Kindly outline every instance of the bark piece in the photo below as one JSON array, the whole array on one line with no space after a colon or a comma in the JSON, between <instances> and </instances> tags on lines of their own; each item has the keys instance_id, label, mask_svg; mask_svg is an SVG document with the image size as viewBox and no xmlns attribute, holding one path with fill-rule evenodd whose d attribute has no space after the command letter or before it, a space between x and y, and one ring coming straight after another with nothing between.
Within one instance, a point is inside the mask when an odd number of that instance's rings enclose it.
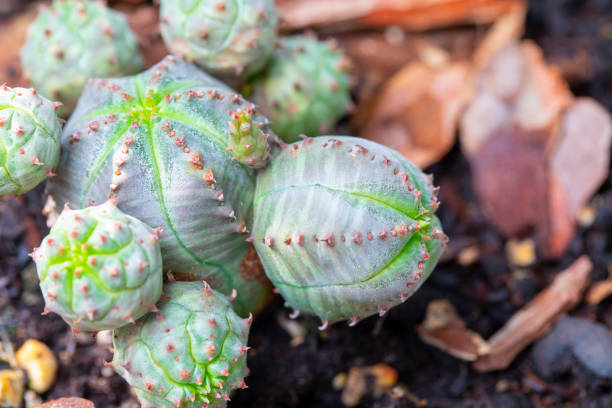
<instances>
[{"instance_id":1,"label":"bark piece","mask_svg":"<svg viewBox=\"0 0 612 408\"><path fill-rule=\"evenodd\" d=\"M62 398L50 401L43 404L38 408L95 408L95 405L90 401L82 398L72 397L67 398Z\"/></svg>"},{"instance_id":2,"label":"bark piece","mask_svg":"<svg viewBox=\"0 0 612 408\"><path fill-rule=\"evenodd\" d=\"M422 341L430 345L440 349L457 358L468 361L475 361L480 356L486 355L489 351L489 346L485 340L477 333L467 328L465 323L458 315L452 303L445 299L441 299L433 301L428 304L425 320L422 324L417 327L417 332Z\"/></svg>"},{"instance_id":3,"label":"bark piece","mask_svg":"<svg viewBox=\"0 0 612 408\"><path fill-rule=\"evenodd\" d=\"M470 83L471 67L467 61L449 64L441 68L433 68L420 61L409 64L386 83L361 131L361 136L396 149L414 163L423 168L439 160L450 150L454 143L456 130L462 110L469 100L471 89Z\"/></svg>"},{"instance_id":4,"label":"bark piece","mask_svg":"<svg viewBox=\"0 0 612 408\"><path fill-rule=\"evenodd\" d=\"M557 69L546 64L536 44L527 41L507 46L492 56L488 64L476 74L477 94L461 119L461 148L472 164L474 188L491 221L502 234L508 237L534 236L539 249L545 258L557 258L562 255L574 234L576 217L583 206L607 177L610 158L609 147L612 142L612 121L608 112L595 101L587 98L575 99Z\"/></svg>"},{"instance_id":5,"label":"bark piece","mask_svg":"<svg viewBox=\"0 0 612 408\"><path fill-rule=\"evenodd\" d=\"M508 367L518 353L534 341L548 333L559 316L571 309L579 303L585 289L589 282L592 264L588 256L582 256L565 270L557 275L550 285L530 302L516 313L509 321L488 340L490 351L487 355L482 356L472 365L478 372L485 372L504 369Z\"/></svg>"},{"instance_id":6,"label":"bark piece","mask_svg":"<svg viewBox=\"0 0 612 408\"><path fill-rule=\"evenodd\" d=\"M601 281L593 283L588 292L586 296L586 302L592 305L596 305L598 304L612 294L612 280L608 279L608 280Z\"/></svg>"}]
</instances>

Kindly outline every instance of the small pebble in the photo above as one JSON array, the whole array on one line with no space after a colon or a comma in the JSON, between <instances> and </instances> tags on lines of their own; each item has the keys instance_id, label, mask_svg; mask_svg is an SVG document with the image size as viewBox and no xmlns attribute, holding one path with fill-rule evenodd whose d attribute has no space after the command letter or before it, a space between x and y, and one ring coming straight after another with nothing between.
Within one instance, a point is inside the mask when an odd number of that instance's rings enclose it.
<instances>
[{"instance_id":1,"label":"small pebble","mask_svg":"<svg viewBox=\"0 0 612 408\"><path fill-rule=\"evenodd\" d=\"M58 363L56 358L48 346L38 340L32 339L28 339L17 351L15 355L18 366L27 372L29 381L28 387L40 394L45 392L51 388L55 382L58 368Z\"/></svg>"},{"instance_id":2,"label":"small pebble","mask_svg":"<svg viewBox=\"0 0 612 408\"><path fill-rule=\"evenodd\" d=\"M557 322L552 332L537 342L532 350L532 360L536 371L544 378L551 379L572 370L576 360L593 374L603 378L612 379L612 334L606 326L584 318L572 317L565 317Z\"/></svg>"},{"instance_id":3,"label":"small pebble","mask_svg":"<svg viewBox=\"0 0 612 408\"><path fill-rule=\"evenodd\" d=\"M24 389L24 374L19 370L5 369L0 371L0 407L13 408L20 408L23 397Z\"/></svg>"}]
</instances>

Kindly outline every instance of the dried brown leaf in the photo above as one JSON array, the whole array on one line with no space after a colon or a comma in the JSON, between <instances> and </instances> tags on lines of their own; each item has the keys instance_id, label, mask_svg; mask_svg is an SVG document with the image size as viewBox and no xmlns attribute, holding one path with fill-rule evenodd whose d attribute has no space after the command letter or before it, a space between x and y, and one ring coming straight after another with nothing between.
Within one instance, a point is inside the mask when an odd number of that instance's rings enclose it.
<instances>
[{"instance_id":1,"label":"dried brown leaf","mask_svg":"<svg viewBox=\"0 0 612 408\"><path fill-rule=\"evenodd\" d=\"M507 237L534 235L538 248L545 258L556 258L562 255L574 234L576 218L580 209L606 178L609 170L609 147L612 141L612 125L609 114L597 102L583 98L575 100L568 87L557 69L546 64L538 47L529 41L507 46L492 56L489 62L476 76L477 94L461 119L461 146L472 165L474 187L492 223Z\"/></svg>"},{"instance_id":2,"label":"dried brown leaf","mask_svg":"<svg viewBox=\"0 0 612 408\"><path fill-rule=\"evenodd\" d=\"M325 26L335 29L343 28L347 26L376 27L382 27L390 25L399 25L411 30L424 30L466 23L483 24L492 22L502 16L525 6L523 0L358 0L276 0L281 22L281 29L288 30Z\"/></svg>"},{"instance_id":3,"label":"dried brown leaf","mask_svg":"<svg viewBox=\"0 0 612 408\"><path fill-rule=\"evenodd\" d=\"M386 83L361 131L361 136L396 149L420 167L425 167L441 159L450 149L454 143L456 131L460 115L470 96L471 88L470 78L471 72L469 63L465 62L452 63L442 68L432 68L419 61L409 64Z\"/></svg>"},{"instance_id":4,"label":"dried brown leaf","mask_svg":"<svg viewBox=\"0 0 612 408\"><path fill-rule=\"evenodd\" d=\"M548 332L559 316L576 306L582 298L583 293L589 282L592 264L588 256L582 256L565 270L557 275L551 284L529 303L521 309L499 330L487 341L490 346L489 353L480 357L472 366L478 371L483 372L506 369L513 360L517 354L530 344Z\"/></svg>"},{"instance_id":5,"label":"dried brown leaf","mask_svg":"<svg viewBox=\"0 0 612 408\"><path fill-rule=\"evenodd\" d=\"M428 344L444 351L457 358L468 361L475 361L480 356L487 354L489 351L489 346L485 340L477 333L467 328L465 322L458 316L454 307L449 301L445 299L432 301L428 305L425 320L421 325L417 327L417 332L422 341Z\"/></svg>"}]
</instances>

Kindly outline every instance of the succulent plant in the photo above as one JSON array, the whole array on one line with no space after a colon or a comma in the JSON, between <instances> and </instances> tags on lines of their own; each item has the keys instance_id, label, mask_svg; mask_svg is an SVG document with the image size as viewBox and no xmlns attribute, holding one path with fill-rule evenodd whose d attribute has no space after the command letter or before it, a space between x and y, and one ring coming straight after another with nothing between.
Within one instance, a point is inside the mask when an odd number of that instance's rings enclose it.
<instances>
[{"instance_id":1,"label":"succulent plant","mask_svg":"<svg viewBox=\"0 0 612 408\"><path fill-rule=\"evenodd\" d=\"M332 322L349 319L351 325L374 313L384 314L388 309L404 301L415 292L432 271L441 254L446 238L434 213L439 204L431 180L415 166L394 150L361 138L321 136L294 143L283 150L259 176L254 203L254 243L267 275L291 307L300 312L314 313L323 320L323 327Z\"/></svg>"},{"instance_id":2,"label":"succulent plant","mask_svg":"<svg viewBox=\"0 0 612 408\"><path fill-rule=\"evenodd\" d=\"M168 58L135 77L92 81L86 88L74 113L66 125L62 142L63 150L55 179L49 184L51 194L59 206L67 202L79 208L114 198L120 209L153 227L163 227L165 231L160 238L165 267L179 280L206 280L215 288L228 295L237 289L236 310L244 316L258 308L268 299L270 287L265 277L240 268L251 246L246 241L251 225L253 197L256 179L255 171L233 158L233 153L227 150L230 143L229 111L253 106L223 84L185 61L172 57ZM253 113L251 119L262 132L269 133L266 119Z\"/></svg>"},{"instance_id":3,"label":"succulent plant","mask_svg":"<svg viewBox=\"0 0 612 408\"><path fill-rule=\"evenodd\" d=\"M143 64L136 37L128 26L126 18L120 13L107 8L102 1L68 0L54 0L52 6L43 10L29 28L25 44L21 51L21 63L25 74L44 96L62 101L66 106L59 113L64 116L70 113L88 79L132 74L141 70Z\"/></svg>"},{"instance_id":4,"label":"succulent plant","mask_svg":"<svg viewBox=\"0 0 612 408\"><path fill-rule=\"evenodd\" d=\"M104 204L79 210L64 209L49 233L33 254L40 280L40 287L46 302L45 311L57 313L76 330L95 331L117 328L132 322L147 313L160 297L163 281L161 252L157 232L137 219L121 212L111 199Z\"/></svg>"},{"instance_id":5,"label":"succulent plant","mask_svg":"<svg viewBox=\"0 0 612 408\"><path fill-rule=\"evenodd\" d=\"M178 408L225 407L232 391L237 388L247 388L243 378L247 375L246 359L247 341L251 318L242 319L233 310L229 300L210 288L209 284L198 282L177 282L164 285L164 297L158 304L159 312L149 314L133 324L114 331L114 354L112 364L116 372L120 374L136 392L143 408Z\"/></svg>"},{"instance_id":6,"label":"succulent plant","mask_svg":"<svg viewBox=\"0 0 612 408\"><path fill-rule=\"evenodd\" d=\"M160 12L161 24L161 32L166 45L171 52L192 62L211 73L229 80L244 78L259 71L273 52L277 35L277 16L273 0L162 0Z\"/></svg>"},{"instance_id":7,"label":"succulent plant","mask_svg":"<svg viewBox=\"0 0 612 408\"><path fill-rule=\"evenodd\" d=\"M261 129L263 122L253 122L253 111L250 107L244 109L240 109L236 112L230 112L231 119L229 125L230 146L228 148L233 154L235 159L252 168L263 168L269 163L271 148L267 141L269 134L264 133Z\"/></svg>"},{"instance_id":8,"label":"succulent plant","mask_svg":"<svg viewBox=\"0 0 612 408\"><path fill-rule=\"evenodd\" d=\"M53 170L58 161L60 150L60 141L62 129L56 115L55 110L58 104L53 103L39 95L35 89L10 88L5 85L0 85L0 196L11 194L23 194L32 189L48 176L53 174Z\"/></svg>"},{"instance_id":9,"label":"succulent plant","mask_svg":"<svg viewBox=\"0 0 612 408\"><path fill-rule=\"evenodd\" d=\"M348 59L330 42L325 43L306 36L293 36L281 39L280 44L264 71L253 79L246 89L253 94L253 100L272 121L272 129L287 143L300 140L300 135L316 136L329 131L346 112L350 104L348 66Z\"/></svg>"}]
</instances>

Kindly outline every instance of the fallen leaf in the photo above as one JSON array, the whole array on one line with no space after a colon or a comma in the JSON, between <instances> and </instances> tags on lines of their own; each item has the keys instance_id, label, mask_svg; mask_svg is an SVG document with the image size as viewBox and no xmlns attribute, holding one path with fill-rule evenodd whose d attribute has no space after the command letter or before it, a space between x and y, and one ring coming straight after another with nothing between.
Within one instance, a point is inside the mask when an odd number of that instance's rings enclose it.
<instances>
[{"instance_id":1,"label":"fallen leaf","mask_svg":"<svg viewBox=\"0 0 612 408\"><path fill-rule=\"evenodd\" d=\"M488 340L490 347L489 353L480 357L473 365L475 371L484 372L506 369L518 353L534 341L546 334L560 315L568 311L578 304L589 281L592 263L586 255L579 258L565 270L558 274L550 285L525 306L515 313L509 321Z\"/></svg>"},{"instance_id":2,"label":"fallen leaf","mask_svg":"<svg viewBox=\"0 0 612 408\"><path fill-rule=\"evenodd\" d=\"M417 332L422 341L428 344L444 351L457 358L468 361L475 361L479 356L486 355L489 351L489 346L485 340L477 333L467 328L465 323L458 315L452 303L445 299L441 299L430 302L427 307L426 316L424 322L417 327Z\"/></svg>"},{"instance_id":3,"label":"fallen leaf","mask_svg":"<svg viewBox=\"0 0 612 408\"><path fill-rule=\"evenodd\" d=\"M567 195L567 203L570 214L577 215L582 207L606 179L608 175L610 159L610 146L612 139L612 121L608 112L597 102L589 98L580 98L563 114L562 135L550 155L550 164L552 173L557 177ZM584 140L588 136L588 143Z\"/></svg>"},{"instance_id":4,"label":"fallen leaf","mask_svg":"<svg viewBox=\"0 0 612 408\"><path fill-rule=\"evenodd\" d=\"M480 24L489 23L514 10L525 7L525 3L521 0L421 0L417 1L375 0L276 0L282 30L293 30L308 27L317 27L326 26L333 29L345 28L349 26L374 27L383 27L395 24L413 30L424 30L461 24Z\"/></svg>"},{"instance_id":5,"label":"fallen leaf","mask_svg":"<svg viewBox=\"0 0 612 408\"><path fill-rule=\"evenodd\" d=\"M575 99L557 69L546 64L538 47L529 41L509 45L492 55L488 63L476 74L477 92L462 118L460 138L462 149L472 165L473 184L487 215L499 231L507 237L533 236L539 249L545 258L556 258L561 256L574 235L575 222L580 210L608 176L610 156L609 149L612 139L612 120L603 107L591 99L581 98Z\"/></svg>"},{"instance_id":6,"label":"fallen leaf","mask_svg":"<svg viewBox=\"0 0 612 408\"><path fill-rule=\"evenodd\" d=\"M406 66L385 84L370 113L367 120L361 129L361 136L393 148L422 168L426 167L442 158L453 146L460 115L469 100L471 89L471 71L469 62L452 63L439 68L433 68L420 61L415 61Z\"/></svg>"}]
</instances>

